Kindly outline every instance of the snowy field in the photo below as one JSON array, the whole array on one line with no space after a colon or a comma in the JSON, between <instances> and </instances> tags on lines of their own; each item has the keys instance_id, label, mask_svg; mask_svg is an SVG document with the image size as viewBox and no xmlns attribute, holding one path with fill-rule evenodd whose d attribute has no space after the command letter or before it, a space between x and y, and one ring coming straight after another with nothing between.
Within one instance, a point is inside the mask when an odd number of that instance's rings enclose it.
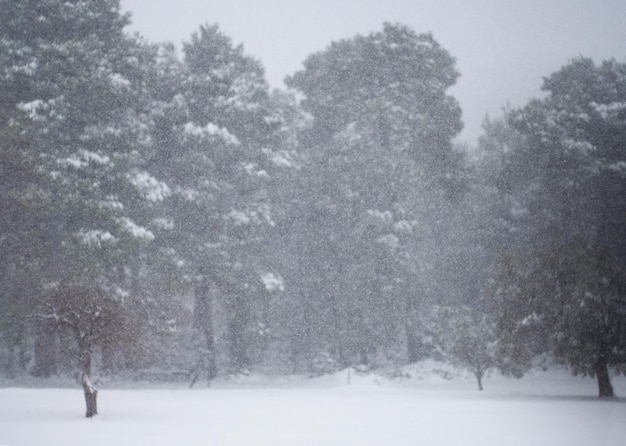
<instances>
[{"instance_id":1,"label":"snowy field","mask_svg":"<svg viewBox=\"0 0 626 446\"><path fill-rule=\"evenodd\" d=\"M0 444L22 446L223 445L279 446L284 445L390 445L445 445L464 446L471 445L626 446L626 399L620 398L610 401L597 400L595 380L569 376L565 370L536 371L521 380L492 376L485 380L485 391L478 392L471 377L466 375L450 377L445 370L425 369L413 371L411 378L391 379L372 375L362 376L346 371L318 379L245 377L238 379L218 380L212 388L187 389L183 387L131 389L102 385L99 397L99 415L92 419L83 418L84 404L81 389L0 387ZM626 378L613 377L617 395L626 396Z\"/></svg>"}]
</instances>

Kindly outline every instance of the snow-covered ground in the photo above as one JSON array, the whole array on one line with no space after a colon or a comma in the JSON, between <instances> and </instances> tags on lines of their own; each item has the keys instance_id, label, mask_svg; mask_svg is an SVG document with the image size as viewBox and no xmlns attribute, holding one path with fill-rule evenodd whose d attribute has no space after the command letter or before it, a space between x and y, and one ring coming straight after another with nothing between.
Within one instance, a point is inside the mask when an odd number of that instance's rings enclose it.
<instances>
[{"instance_id":1,"label":"snow-covered ground","mask_svg":"<svg viewBox=\"0 0 626 446\"><path fill-rule=\"evenodd\" d=\"M0 387L0 444L22 446L213 445L252 445L256 446L305 445L394 445L462 445L626 446L626 399L603 401L597 400L595 381L589 378L573 377L563 370L534 371L520 381L495 375L485 379L485 391L479 393L471 376L431 363L404 370L410 377L392 379L371 374L365 375L344 371L331 376L312 379L302 377L266 378L251 376L218 380L212 388L187 389L182 386L132 389L102 385L99 397L99 415L92 419L83 418L84 404L81 389ZM617 395L626 396L626 377L613 377Z\"/></svg>"}]
</instances>

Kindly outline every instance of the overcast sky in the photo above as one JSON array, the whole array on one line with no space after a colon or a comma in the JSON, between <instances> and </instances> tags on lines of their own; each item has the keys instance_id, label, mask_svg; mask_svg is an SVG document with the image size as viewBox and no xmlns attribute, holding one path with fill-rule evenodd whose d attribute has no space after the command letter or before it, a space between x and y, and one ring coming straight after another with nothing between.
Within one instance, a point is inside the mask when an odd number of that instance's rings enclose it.
<instances>
[{"instance_id":1,"label":"overcast sky","mask_svg":"<svg viewBox=\"0 0 626 446\"><path fill-rule=\"evenodd\" d=\"M203 24L218 23L225 34L232 38L235 44L242 43L247 54L260 59L266 69L267 79L273 87L284 87L282 80L302 68L302 62L311 54L325 49L331 41L381 30L383 21L399 22L409 26L419 33L432 32L436 40L455 57L461 76L456 86L450 91L461 103L465 128L460 138L472 144L482 132L481 125L486 113L493 117L499 116L503 105L522 106L531 98L539 95L543 77L557 70L570 59L580 56L591 56L597 61L610 58L626 63L626 0L222 0L121 0L122 10L132 12L133 24L130 29L139 32L151 41L171 41L179 45Z\"/></svg>"}]
</instances>

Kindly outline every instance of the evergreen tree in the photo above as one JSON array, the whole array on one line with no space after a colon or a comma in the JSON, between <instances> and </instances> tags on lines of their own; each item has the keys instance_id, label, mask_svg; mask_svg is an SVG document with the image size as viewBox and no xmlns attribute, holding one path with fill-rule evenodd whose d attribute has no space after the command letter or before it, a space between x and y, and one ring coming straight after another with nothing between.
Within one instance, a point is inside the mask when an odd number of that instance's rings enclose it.
<instances>
[{"instance_id":1,"label":"evergreen tree","mask_svg":"<svg viewBox=\"0 0 626 446\"><path fill-rule=\"evenodd\" d=\"M217 374L216 313L223 314L228 358L234 371L250 367L254 338L259 332L254 330L264 305L259 297L265 293L261 279L268 267L264 262L264 239L274 224L268 188L277 167L273 160L279 154L282 122L272 101L262 67L256 60L248 56L215 26L203 26L184 44L182 61L178 60L171 47L161 49L158 80L154 87L155 152L150 163L172 188L172 194L167 203L168 212L161 232L166 242L167 254L179 270L174 275L184 288L193 293L195 327L204 339L199 363L204 364L210 381Z\"/></svg>"},{"instance_id":2,"label":"evergreen tree","mask_svg":"<svg viewBox=\"0 0 626 446\"><path fill-rule=\"evenodd\" d=\"M626 140L626 112L623 104L626 100L626 64L606 61L597 66L589 59L580 58L573 61L546 79L543 88L549 94L545 99L532 101L523 109L511 112L509 123L527 138L526 152L517 155L519 160L514 167L519 169L522 162L526 164L527 180L537 185L539 190L529 196L526 205L531 213L541 213L541 219L537 218L534 224L542 224L541 231L553 240L559 239L567 243L574 238L582 238L621 259L626 259L624 214L626 216L626 174L624 168L624 144Z\"/></svg>"},{"instance_id":3,"label":"evergreen tree","mask_svg":"<svg viewBox=\"0 0 626 446\"><path fill-rule=\"evenodd\" d=\"M149 125L145 112L146 73L153 65L153 50L138 39L125 35L123 29L128 23L128 16L120 14L119 1L48 1L2 2L0 54L3 132L19 136L9 141L6 161L9 167L22 166L8 186L3 188L3 196L14 210L3 223L24 235L13 246L16 259L23 258L25 263L11 266L19 271L25 281L12 285L3 300L20 303L22 316L39 308L38 297L45 294L44 289L55 288L61 283L71 286L97 286L125 301L130 290L127 268L137 258L143 245L155 238L148 225L146 210L168 195L169 188L146 172L143 164L150 145ZM47 353L47 359L54 358L55 338L45 331L40 338L49 343L39 350ZM54 372L54 365L37 357L35 372L49 374ZM29 287L28 294L24 294L24 285Z\"/></svg>"},{"instance_id":4,"label":"evergreen tree","mask_svg":"<svg viewBox=\"0 0 626 446\"><path fill-rule=\"evenodd\" d=\"M432 284L425 274L435 262L428 241L437 230L433 223L444 215L446 200L461 191L462 158L453 148L451 140L461 128L460 110L455 100L445 92L457 79L453 58L429 35L418 35L404 26L385 24L381 32L333 43L327 50L310 56L305 62L305 69L287 79L287 84L303 93L302 107L313 116L312 126L301 135L306 164L297 189L304 191L294 202L294 212L300 216L300 270L298 280L304 308L315 316L308 323L316 333L310 337L320 343L317 349L330 351L342 365L358 362L369 363L381 347L396 345L405 330L409 346L409 358L415 361L420 355L414 329L418 320L410 318L402 324L406 314L417 314L424 297L418 294Z\"/></svg>"},{"instance_id":5,"label":"evergreen tree","mask_svg":"<svg viewBox=\"0 0 626 446\"><path fill-rule=\"evenodd\" d=\"M531 325L545 333L550 343L541 348L553 348L556 355L570 366L573 372L582 372L597 376L600 397L613 396L607 367L623 368L624 311L623 276L625 262L624 245L626 176L622 168L624 164L626 82L626 65L609 60L597 66L590 60L581 58L573 61L545 80L546 98L532 101L524 108L510 112L508 121L526 140L511 154L503 176L509 177L508 186L517 206L518 221L523 222L522 231L527 236L525 245L517 243L518 248L503 265L499 296L504 299L501 313L503 334L511 347Z\"/></svg>"},{"instance_id":6,"label":"evergreen tree","mask_svg":"<svg viewBox=\"0 0 626 446\"><path fill-rule=\"evenodd\" d=\"M596 376L600 397L614 397L609 374L610 367L623 372L626 363L624 314L626 310L624 291L626 284L626 271L619 261L608 254L590 246L581 238L565 246L554 246L510 261L497 293L499 313L499 331L502 345L512 364L518 367L529 360L531 355L539 350L550 351L571 368L572 372Z\"/></svg>"}]
</instances>

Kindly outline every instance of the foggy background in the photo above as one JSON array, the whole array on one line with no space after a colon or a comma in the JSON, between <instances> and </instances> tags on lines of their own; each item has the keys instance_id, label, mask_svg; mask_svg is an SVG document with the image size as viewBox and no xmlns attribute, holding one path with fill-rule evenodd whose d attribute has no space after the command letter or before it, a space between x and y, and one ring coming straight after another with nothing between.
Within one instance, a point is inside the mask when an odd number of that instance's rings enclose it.
<instances>
[{"instance_id":1,"label":"foggy background","mask_svg":"<svg viewBox=\"0 0 626 446\"><path fill-rule=\"evenodd\" d=\"M626 2L619 0L540 0L518 1L474 0L470 2L459 0L340 0L271 0L260 2L252 0L215 1L193 0L121 0L122 9L133 13L130 29L135 30L154 41L171 41L178 45L189 36L190 31L205 23L218 23L223 31L237 44L242 43L247 53L261 60L270 85L282 88L284 78L302 68L302 63L308 55L326 48L332 41L368 33L385 21L407 24L419 33L430 32L456 59L461 76L450 92L460 101L465 126L458 139L473 144L481 133L481 126L486 114L497 118L504 106L519 107L531 98L541 94L540 88L544 76L555 71L569 60L580 56L591 57L598 61L609 58L623 61L626 56Z\"/></svg>"},{"instance_id":2,"label":"foggy background","mask_svg":"<svg viewBox=\"0 0 626 446\"><path fill-rule=\"evenodd\" d=\"M534 367L566 365L572 373L596 377L599 397L614 397L611 373L626 371L626 70L622 3L532 3L508 8L497 2L466 5L447 3L342 3L331 8L319 3L237 3L221 8L210 3L177 3L99 1L26 0L0 3L0 309L0 371L9 378L80 376L92 416L97 396L88 378L93 374L129 381L206 382L253 374L323 376L345 370L404 378L408 367L430 361L468 370L479 386L490 369L518 378ZM480 125L487 111L496 116Z\"/></svg>"}]
</instances>

